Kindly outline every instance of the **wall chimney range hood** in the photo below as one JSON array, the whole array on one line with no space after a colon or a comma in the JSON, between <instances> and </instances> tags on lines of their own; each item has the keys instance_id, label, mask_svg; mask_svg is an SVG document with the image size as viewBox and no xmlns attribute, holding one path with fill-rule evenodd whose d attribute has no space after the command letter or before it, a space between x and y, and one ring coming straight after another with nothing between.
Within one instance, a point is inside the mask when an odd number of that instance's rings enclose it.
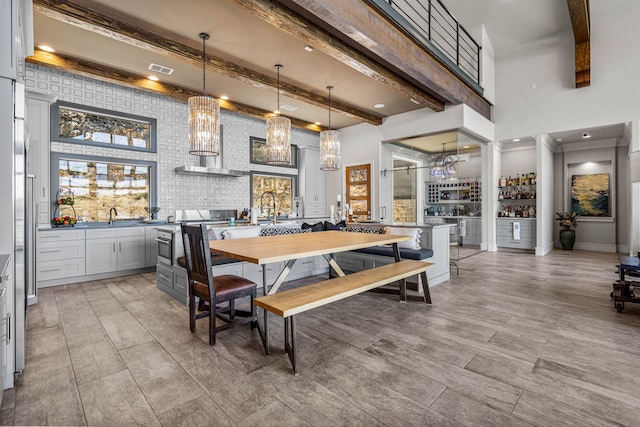
<instances>
[{"instance_id":1,"label":"wall chimney range hood","mask_svg":"<svg viewBox=\"0 0 640 427\"><path fill-rule=\"evenodd\" d=\"M178 174L191 174L198 175L221 176L236 177L247 176L251 173L245 171L226 169L222 167L222 156L204 156L200 157L200 166L190 165L180 166L175 168L174 171Z\"/></svg>"}]
</instances>

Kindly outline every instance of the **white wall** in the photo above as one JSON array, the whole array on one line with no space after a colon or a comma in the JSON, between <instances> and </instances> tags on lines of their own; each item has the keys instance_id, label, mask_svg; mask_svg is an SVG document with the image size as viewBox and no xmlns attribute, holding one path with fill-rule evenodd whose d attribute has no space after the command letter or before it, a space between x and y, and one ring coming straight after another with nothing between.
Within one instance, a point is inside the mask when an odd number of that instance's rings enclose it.
<instances>
[{"instance_id":1,"label":"white wall","mask_svg":"<svg viewBox=\"0 0 640 427\"><path fill-rule=\"evenodd\" d=\"M640 45L640 32L637 28L640 17L640 3L636 0L591 0L591 86L575 90L573 34L570 30L550 38L519 46L510 52L500 53L496 60L496 104L494 110L497 140L509 139L516 137L630 121L640 117L640 105L635 77L640 66L640 55L633 54L629 47Z\"/></svg>"}]
</instances>

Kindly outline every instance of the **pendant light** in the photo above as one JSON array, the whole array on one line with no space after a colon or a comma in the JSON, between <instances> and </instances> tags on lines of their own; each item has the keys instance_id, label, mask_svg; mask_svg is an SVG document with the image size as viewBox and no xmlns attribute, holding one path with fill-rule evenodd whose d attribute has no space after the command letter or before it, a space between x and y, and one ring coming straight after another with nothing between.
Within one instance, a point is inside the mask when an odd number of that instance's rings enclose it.
<instances>
[{"instance_id":1,"label":"pendant light","mask_svg":"<svg viewBox=\"0 0 640 427\"><path fill-rule=\"evenodd\" d=\"M189 154L200 156L216 156L220 154L220 139L219 134L220 112L220 105L216 99L206 95L206 88L205 84L206 72L206 62L205 41L209 39L209 35L205 33L200 33L199 36L202 40L203 92L203 96L193 96L188 99L189 129Z\"/></svg>"},{"instance_id":2,"label":"pendant light","mask_svg":"<svg viewBox=\"0 0 640 427\"><path fill-rule=\"evenodd\" d=\"M271 117L266 120L266 140L267 158L266 163L274 165L290 165L291 161L290 132L291 126L291 122L288 118L280 116L279 105L280 69L283 66L277 63L275 67L277 70L277 109L275 112L276 116Z\"/></svg>"},{"instance_id":3,"label":"pendant light","mask_svg":"<svg viewBox=\"0 0 640 427\"><path fill-rule=\"evenodd\" d=\"M457 159L455 156L449 155L445 153L445 148L446 142L442 143L443 149L442 153L436 158L433 165L431 169L431 175L436 178L447 179L454 178L456 174Z\"/></svg>"},{"instance_id":4,"label":"pendant light","mask_svg":"<svg viewBox=\"0 0 640 427\"><path fill-rule=\"evenodd\" d=\"M327 88L329 92L329 122L328 124L329 130L320 132L320 169L327 171L335 171L339 169L340 165L340 132L336 130L331 130L331 94L332 86L328 86Z\"/></svg>"}]
</instances>

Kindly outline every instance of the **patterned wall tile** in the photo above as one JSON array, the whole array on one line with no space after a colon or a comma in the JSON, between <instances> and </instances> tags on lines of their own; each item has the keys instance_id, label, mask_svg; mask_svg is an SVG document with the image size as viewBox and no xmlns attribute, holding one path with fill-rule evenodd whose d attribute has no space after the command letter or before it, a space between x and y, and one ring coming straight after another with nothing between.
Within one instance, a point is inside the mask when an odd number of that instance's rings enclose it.
<instances>
[{"instance_id":1,"label":"patterned wall tile","mask_svg":"<svg viewBox=\"0 0 640 427\"><path fill-rule=\"evenodd\" d=\"M162 209L158 216L162 220L179 209L240 209L250 206L250 191L249 176L240 178L181 175L175 173L173 168L184 165L199 165L199 157L188 155L187 140L188 136L187 109L186 103L161 95L135 88L131 88L27 62L25 72L25 82L27 90L54 96L59 100L121 112L156 118L158 127L157 135L158 153L142 153L108 148L87 146L51 141L51 152L57 152L157 161L158 204ZM228 169L264 171L287 174L297 174L297 170L261 165L252 165L249 161L249 141L251 136L265 137L266 125L263 120L222 109L221 120L223 128L223 166ZM292 128L292 143L302 147L319 145L318 133Z\"/></svg>"}]
</instances>

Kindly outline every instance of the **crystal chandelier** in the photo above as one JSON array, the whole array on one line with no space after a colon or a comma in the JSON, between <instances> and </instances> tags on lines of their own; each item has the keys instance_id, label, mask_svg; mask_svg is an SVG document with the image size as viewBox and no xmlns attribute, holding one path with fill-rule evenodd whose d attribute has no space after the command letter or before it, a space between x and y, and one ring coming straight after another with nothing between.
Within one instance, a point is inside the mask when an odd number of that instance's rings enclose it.
<instances>
[{"instance_id":1,"label":"crystal chandelier","mask_svg":"<svg viewBox=\"0 0 640 427\"><path fill-rule=\"evenodd\" d=\"M120 164L108 164L107 167L107 179L111 181L117 182L125 180L124 179L124 165Z\"/></svg>"},{"instance_id":2,"label":"crystal chandelier","mask_svg":"<svg viewBox=\"0 0 640 427\"><path fill-rule=\"evenodd\" d=\"M220 154L220 138L219 134L220 108L218 101L214 98L206 95L205 77L206 73L206 64L205 41L209 39L209 35L205 33L200 33L199 36L202 40L203 48L202 56L203 68L203 95L190 97L188 100L189 122L189 154L200 156L216 156Z\"/></svg>"},{"instance_id":3,"label":"crystal chandelier","mask_svg":"<svg viewBox=\"0 0 640 427\"><path fill-rule=\"evenodd\" d=\"M339 169L340 165L340 132L336 130L331 130L331 94L332 86L328 86L327 88L329 92L329 122L328 124L329 130L320 132L320 169L327 171L334 171Z\"/></svg>"},{"instance_id":4,"label":"crystal chandelier","mask_svg":"<svg viewBox=\"0 0 640 427\"><path fill-rule=\"evenodd\" d=\"M267 156L266 163L274 165L289 165L291 162L291 157L290 136L291 122L288 118L280 116L279 106L280 70L283 66L276 63L277 75L277 109L275 112L276 116L271 117L266 120L266 142Z\"/></svg>"},{"instance_id":5,"label":"crystal chandelier","mask_svg":"<svg viewBox=\"0 0 640 427\"><path fill-rule=\"evenodd\" d=\"M456 173L457 161L456 157L445 153L445 143L442 143L443 149L442 153L436 158L432 167L431 168L431 175L436 178L445 179L449 179L455 177Z\"/></svg>"}]
</instances>

